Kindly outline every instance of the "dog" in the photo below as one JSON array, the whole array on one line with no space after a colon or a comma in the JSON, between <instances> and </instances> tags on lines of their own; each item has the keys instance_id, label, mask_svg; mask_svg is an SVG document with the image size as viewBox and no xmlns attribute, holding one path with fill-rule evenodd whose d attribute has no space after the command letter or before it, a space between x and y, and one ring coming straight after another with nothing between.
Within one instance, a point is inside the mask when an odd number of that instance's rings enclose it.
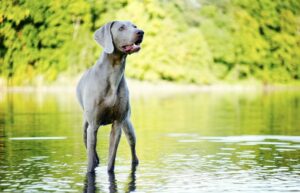
<instances>
[{"instance_id":1,"label":"dog","mask_svg":"<svg viewBox=\"0 0 300 193\"><path fill-rule=\"evenodd\" d=\"M126 59L128 55L138 52L141 48L141 44L144 36L144 31L137 28L137 26L128 21L114 21L106 24L94 32L94 38L98 44L103 47L103 51L100 57L94 65L84 73L77 86L76 91L78 100L83 110L84 119L83 124L83 137L85 146L87 150L88 164L87 171L92 173L99 162L99 158L96 149L98 128L103 125L112 124L110 135L108 166L108 172L114 172L115 158L122 131L123 130L131 149L132 160L132 164L138 165L139 161L136 152L136 138L134 128L130 119L130 110L129 93L124 73L126 64Z\"/></svg>"}]
</instances>

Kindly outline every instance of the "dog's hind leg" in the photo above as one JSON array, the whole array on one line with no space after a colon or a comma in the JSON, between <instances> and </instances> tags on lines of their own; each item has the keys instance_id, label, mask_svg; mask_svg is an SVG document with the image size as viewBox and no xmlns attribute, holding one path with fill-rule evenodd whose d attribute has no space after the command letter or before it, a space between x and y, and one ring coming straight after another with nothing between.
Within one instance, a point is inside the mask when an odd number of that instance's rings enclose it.
<instances>
[{"instance_id":1,"label":"dog's hind leg","mask_svg":"<svg viewBox=\"0 0 300 193\"><path fill-rule=\"evenodd\" d=\"M88 123L84 118L83 125L83 137L85 148L87 148L87 129L89 124Z\"/></svg>"},{"instance_id":2,"label":"dog's hind leg","mask_svg":"<svg viewBox=\"0 0 300 193\"><path fill-rule=\"evenodd\" d=\"M126 136L126 137L131 149L132 159L132 164L138 165L137 164L139 163L136 153L136 138L134 130L134 126L133 128L132 124L128 117L124 122L123 126L123 130Z\"/></svg>"}]
</instances>

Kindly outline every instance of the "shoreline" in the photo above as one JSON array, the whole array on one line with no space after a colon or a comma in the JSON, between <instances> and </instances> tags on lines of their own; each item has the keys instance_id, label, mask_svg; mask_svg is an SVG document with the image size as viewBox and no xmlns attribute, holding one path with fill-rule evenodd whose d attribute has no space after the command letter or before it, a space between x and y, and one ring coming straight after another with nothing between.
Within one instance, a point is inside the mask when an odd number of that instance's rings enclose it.
<instances>
[{"instance_id":1,"label":"shoreline","mask_svg":"<svg viewBox=\"0 0 300 193\"><path fill-rule=\"evenodd\" d=\"M264 85L256 83L252 84L247 83L233 84L221 84L203 85L176 83L164 81L154 82L141 81L132 79L127 79L129 90L132 95L149 94L177 93L186 93L209 92L238 92L261 91L270 91L291 90L295 90L300 91L300 85ZM76 84L73 80L71 84L57 83L52 85L32 86L24 86L0 87L0 92L33 92L54 93L59 92L66 93L76 92Z\"/></svg>"}]
</instances>

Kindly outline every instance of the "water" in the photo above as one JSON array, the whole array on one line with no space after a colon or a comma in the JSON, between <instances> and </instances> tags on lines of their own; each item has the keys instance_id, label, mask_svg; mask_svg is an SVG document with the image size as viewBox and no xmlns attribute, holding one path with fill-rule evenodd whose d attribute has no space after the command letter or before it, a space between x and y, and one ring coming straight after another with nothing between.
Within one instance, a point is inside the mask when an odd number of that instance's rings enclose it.
<instances>
[{"instance_id":1,"label":"water","mask_svg":"<svg viewBox=\"0 0 300 193\"><path fill-rule=\"evenodd\" d=\"M174 94L159 96L144 96L132 99L132 120L135 126L138 139L137 151L141 164L136 168L130 168L130 150L123 135L117 157L115 174L110 175L106 172L107 164L109 127L101 127L98 134L99 140L97 148L100 155L100 165L97 169L95 175L86 175L86 155L82 140L81 122L82 118L81 111L72 93L0 93L0 192L135 192L300 192L300 91L259 91L255 92L206 92L190 94Z\"/></svg>"}]
</instances>

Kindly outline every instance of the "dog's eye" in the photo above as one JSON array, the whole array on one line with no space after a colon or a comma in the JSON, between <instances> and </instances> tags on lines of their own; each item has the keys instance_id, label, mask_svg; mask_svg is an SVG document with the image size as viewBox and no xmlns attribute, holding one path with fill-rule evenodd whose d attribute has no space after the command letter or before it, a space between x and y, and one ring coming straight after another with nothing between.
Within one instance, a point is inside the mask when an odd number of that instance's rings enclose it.
<instances>
[{"instance_id":1,"label":"dog's eye","mask_svg":"<svg viewBox=\"0 0 300 193\"><path fill-rule=\"evenodd\" d=\"M137 26L133 25L133 28L137 28Z\"/></svg>"},{"instance_id":2,"label":"dog's eye","mask_svg":"<svg viewBox=\"0 0 300 193\"><path fill-rule=\"evenodd\" d=\"M125 26L123 24L119 29L119 31L123 31L125 28Z\"/></svg>"}]
</instances>

